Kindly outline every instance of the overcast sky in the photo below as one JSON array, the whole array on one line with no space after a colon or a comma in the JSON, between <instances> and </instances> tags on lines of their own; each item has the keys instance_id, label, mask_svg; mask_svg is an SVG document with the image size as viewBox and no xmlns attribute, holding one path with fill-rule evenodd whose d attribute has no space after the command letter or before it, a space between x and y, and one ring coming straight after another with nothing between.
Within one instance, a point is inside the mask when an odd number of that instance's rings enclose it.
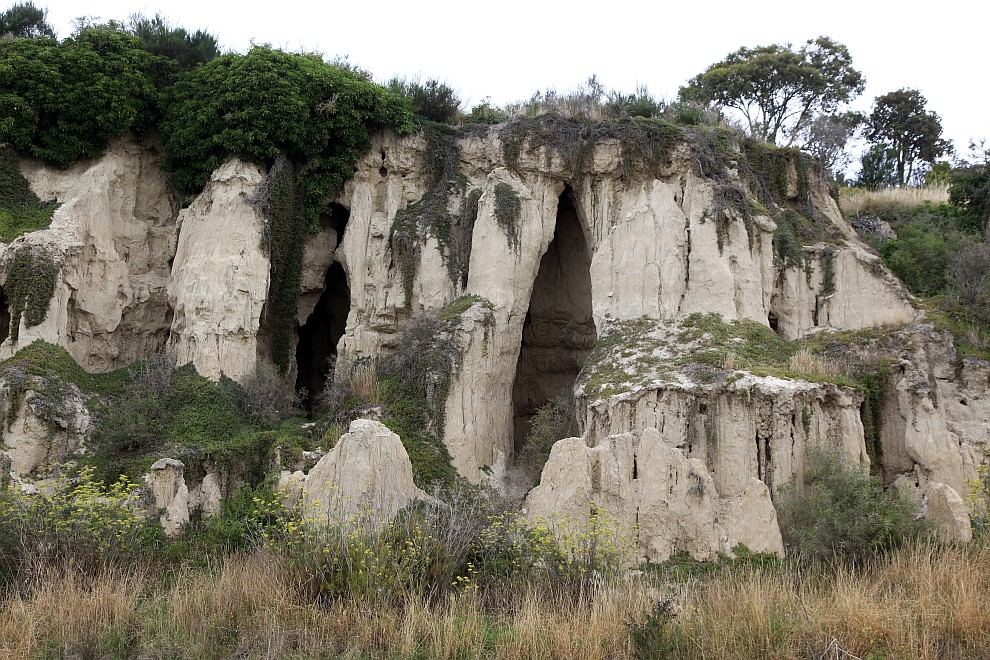
<instances>
[{"instance_id":1,"label":"overcast sky","mask_svg":"<svg viewBox=\"0 0 990 660\"><path fill-rule=\"evenodd\" d=\"M499 0L494 2L362 0L343 2L256 1L222 2L179 0L34 0L49 11L48 19L62 38L70 35L73 19L81 15L122 20L135 12L158 14L188 29L204 28L218 37L223 49L244 52L253 41L291 50L320 51L329 57L344 55L383 82L393 75L439 78L457 90L467 109L489 96L495 105L521 100L542 89L571 90L594 73L608 88L631 92L641 83L658 97L671 98L685 81L739 47L791 42L796 45L823 34L849 47L855 65L867 78L866 92L851 107L868 112L874 97L904 87L918 88L943 120L944 134L965 155L969 139L990 138L990 75L985 71L989 9L974 0L911 1L837 0L815 3L789 1L653 1L606 0L595 3L548 3L537 0Z\"/></svg>"}]
</instances>

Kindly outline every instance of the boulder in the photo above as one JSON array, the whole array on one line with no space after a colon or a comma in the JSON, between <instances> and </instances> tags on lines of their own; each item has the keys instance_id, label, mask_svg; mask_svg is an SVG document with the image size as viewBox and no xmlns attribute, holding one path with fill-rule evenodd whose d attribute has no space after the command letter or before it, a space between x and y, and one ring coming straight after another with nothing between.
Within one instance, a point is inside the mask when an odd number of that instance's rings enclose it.
<instances>
[{"instance_id":1,"label":"boulder","mask_svg":"<svg viewBox=\"0 0 990 660\"><path fill-rule=\"evenodd\" d=\"M359 419L351 422L348 433L342 435L332 450L315 465L306 477L302 495L307 516L323 520L357 518L375 524L382 524L392 520L397 512L416 500L431 498L423 491L414 485L411 462L399 437L378 421Z\"/></svg>"}]
</instances>

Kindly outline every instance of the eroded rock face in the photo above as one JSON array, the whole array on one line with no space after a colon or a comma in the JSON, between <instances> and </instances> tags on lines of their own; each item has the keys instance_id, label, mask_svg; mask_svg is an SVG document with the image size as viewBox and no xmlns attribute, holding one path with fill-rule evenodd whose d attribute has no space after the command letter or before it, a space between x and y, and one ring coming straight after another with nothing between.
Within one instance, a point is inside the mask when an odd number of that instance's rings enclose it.
<instances>
[{"instance_id":1,"label":"eroded rock face","mask_svg":"<svg viewBox=\"0 0 990 660\"><path fill-rule=\"evenodd\" d=\"M258 336L264 304L268 293L270 262L263 244L264 219L248 202L248 196L254 192L263 177L262 169L232 158L215 171L205 190L178 216L180 231L168 287L168 298L173 311L169 347L179 364L192 363L200 374L216 380L222 373L238 381L255 371L258 353Z\"/></svg>"},{"instance_id":2,"label":"eroded rock face","mask_svg":"<svg viewBox=\"0 0 990 660\"><path fill-rule=\"evenodd\" d=\"M0 395L3 399L2 444L9 459L8 471L19 477L41 474L58 464L68 461L81 447L91 426L91 417L86 405L86 398L75 385L67 383L51 384L32 377L24 378L15 373L8 373L5 380L0 381ZM13 386L14 378L18 383Z\"/></svg>"},{"instance_id":3,"label":"eroded rock face","mask_svg":"<svg viewBox=\"0 0 990 660\"><path fill-rule=\"evenodd\" d=\"M566 439L555 444L539 484L526 498L527 514L531 520L567 516L579 523L588 519L590 504L617 522L620 532L631 542L635 560L663 561L676 552L687 551L699 559L712 558L717 550L729 552L737 543L745 543L750 549L782 554L783 548L774 508L766 485L754 478L737 496L724 498L719 495L713 478L704 463L670 446L655 428L610 436L594 447L588 447L581 438Z\"/></svg>"},{"instance_id":4,"label":"eroded rock face","mask_svg":"<svg viewBox=\"0 0 990 660\"><path fill-rule=\"evenodd\" d=\"M407 305L401 275L387 243L395 213L428 194L427 180L423 175L425 141L420 135L400 139L381 134L339 199L350 211L349 229L335 257L344 264L352 291L351 312L340 350L347 357L374 356L391 349L402 321L422 311L437 310L464 292L493 302L493 323L462 328L465 366L454 378L446 408L445 441L461 474L476 483L501 456L512 455L514 441L512 389L529 318L535 322L540 292L533 289L542 262L565 215L573 213L589 255L589 308L598 335L606 317L617 319L653 318L674 319L695 312L717 312L727 319L749 319L775 327L788 339L822 328L850 329L911 320L915 315L904 290L858 242L855 233L841 217L819 173L812 171L809 191L813 204L847 243L837 247L807 246L805 265L784 268L774 256L775 221L763 215L746 220L730 209L724 223L714 221L718 184L697 172L695 155L689 144L675 148L669 159L653 168L626 169L618 142L598 143L577 177L558 156L541 147L521 149L514 163L506 162L497 128L459 140L460 172L467 178L463 189L477 193L450 201L451 235L461 231L466 214L473 217L467 278L451 277L446 267L449 254L427 230ZM518 219L510 231L498 220L498 186L508 186L519 200ZM792 172L789 194L797 200L796 174Z\"/></svg>"},{"instance_id":5,"label":"eroded rock face","mask_svg":"<svg viewBox=\"0 0 990 660\"><path fill-rule=\"evenodd\" d=\"M42 249L54 258L58 266L55 290L44 322L30 328L22 321L17 345L8 337L0 347L0 358L5 358L38 338L63 345L80 365L92 371L105 371L125 365L160 351L168 335L169 310L165 288L169 273L170 247L178 205L160 168L160 156L155 150L123 139L111 145L100 160L81 162L63 171L30 161L22 163L22 170L39 199L60 201L49 228L26 235L8 246L0 246L0 271L6 271L18 246L25 244Z\"/></svg>"},{"instance_id":6,"label":"eroded rock face","mask_svg":"<svg viewBox=\"0 0 990 660\"><path fill-rule=\"evenodd\" d=\"M348 432L341 437L331 451L317 462L302 483L302 501L308 516L324 520L347 519L353 516L379 524L390 521L396 513L417 499L429 499L429 495L414 485L411 463L399 437L378 421L359 419L351 422ZM291 476L284 481L291 492L293 484L300 486L298 476L294 481Z\"/></svg>"},{"instance_id":7,"label":"eroded rock face","mask_svg":"<svg viewBox=\"0 0 990 660\"><path fill-rule=\"evenodd\" d=\"M181 536L183 526L189 522L189 491L184 479L184 464L178 460L165 458L154 463L145 479L150 492L154 508L160 512L159 520L167 537L176 538Z\"/></svg>"}]
</instances>

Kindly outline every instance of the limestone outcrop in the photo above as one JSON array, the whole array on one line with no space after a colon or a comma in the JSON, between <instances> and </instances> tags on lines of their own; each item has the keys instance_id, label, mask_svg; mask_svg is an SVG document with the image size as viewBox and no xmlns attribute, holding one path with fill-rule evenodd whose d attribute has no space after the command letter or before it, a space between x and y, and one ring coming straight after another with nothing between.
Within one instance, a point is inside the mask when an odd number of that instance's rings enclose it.
<instances>
[{"instance_id":1,"label":"limestone outcrop","mask_svg":"<svg viewBox=\"0 0 990 660\"><path fill-rule=\"evenodd\" d=\"M157 514L166 536L170 538L178 538L182 536L183 528L189 521L191 514L199 512L208 517L220 513L222 492L220 481L215 470L208 471L201 481L190 489L185 480L185 466L181 461L170 458L162 458L153 464L144 479L148 490L148 501L153 514Z\"/></svg>"},{"instance_id":2,"label":"limestone outcrop","mask_svg":"<svg viewBox=\"0 0 990 660\"><path fill-rule=\"evenodd\" d=\"M730 552L740 542L753 550L783 554L783 546L768 488L755 478L738 495L723 498L719 495L712 475L701 460L687 457L679 450L670 446L655 428L610 436L594 447L588 447L580 437L562 440L554 446L539 485L526 497L527 516L551 522L564 515L579 524L588 520L590 504L614 521L620 533L630 540L635 560L663 561L676 552L685 551L700 559L712 558L716 551Z\"/></svg>"},{"instance_id":3,"label":"limestone outcrop","mask_svg":"<svg viewBox=\"0 0 990 660\"><path fill-rule=\"evenodd\" d=\"M308 517L326 521L356 518L376 525L392 520L397 512L416 500L432 499L414 484L411 463L399 437L378 421L359 419L351 422L348 433L342 435L331 451L318 461L303 481L298 476L285 478L282 483L289 491L301 488L302 503Z\"/></svg>"},{"instance_id":4,"label":"limestone outcrop","mask_svg":"<svg viewBox=\"0 0 990 660\"><path fill-rule=\"evenodd\" d=\"M40 378L26 375L21 368L8 369L0 385L4 414L0 433L1 445L8 460L7 471L17 477L42 474L56 465L67 461L81 449L91 427L91 416L86 404L86 397L72 383L52 383Z\"/></svg>"},{"instance_id":5,"label":"limestone outcrop","mask_svg":"<svg viewBox=\"0 0 990 660\"><path fill-rule=\"evenodd\" d=\"M171 274L168 283L168 299L173 312L168 346L179 364L192 363L202 375L216 379L222 373L237 381L254 372L259 350L258 337L264 305L268 290L270 263L263 242L265 228L262 216L248 202L248 196L254 192L264 175L258 167L232 158L216 170L206 188L178 217L179 233Z\"/></svg>"},{"instance_id":6,"label":"limestone outcrop","mask_svg":"<svg viewBox=\"0 0 990 660\"><path fill-rule=\"evenodd\" d=\"M160 351L167 339L170 311L165 290L169 274L170 250L178 204L160 167L160 156L153 148L122 139L110 146L100 160L83 162L61 171L29 160L21 168L38 198L61 202L48 229L25 235L9 245L0 245L0 277L5 281L15 252L28 246L47 254L58 266L54 291L43 323L29 327L22 319L18 341L7 335L0 346L0 358L5 358L38 338L64 346L80 365L92 371L104 371L126 365Z\"/></svg>"}]
</instances>

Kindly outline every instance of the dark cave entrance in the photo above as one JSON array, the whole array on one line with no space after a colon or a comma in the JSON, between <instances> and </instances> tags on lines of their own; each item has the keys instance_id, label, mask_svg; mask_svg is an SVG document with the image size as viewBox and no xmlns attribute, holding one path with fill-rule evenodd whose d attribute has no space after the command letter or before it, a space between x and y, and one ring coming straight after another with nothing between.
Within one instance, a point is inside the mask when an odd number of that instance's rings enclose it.
<instances>
[{"instance_id":1,"label":"dark cave entrance","mask_svg":"<svg viewBox=\"0 0 990 660\"><path fill-rule=\"evenodd\" d=\"M592 312L591 257L574 202L572 190L568 187L559 198L554 237L540 263L523 329L521 347L512 394L515 451L518 455L529 435L531 420L539 408L560 394L570 394L580 370L595 344L597 335Z\"/></svg>"},{"instance_id":2,"label":"dark cave entrance","mask_svg":"<svg viewBox=\"0 0 990 660\"><path fill-rule=\"evenodd\" d=\"M328 269L325 276L324 289L315 307L303 325L299 327L296 354L297 373L296 389L306 389L305 405L308 411L312 412L313 403L322 390L337 354L337 346L345 331L350 307L350 292L345 271L340 262L335 260ZM337 235L337 246L342 241L349 217L348 209L338 204L330 204L329 214L321 218L324 227L334 230Z\"/></svg>"}]
</instances>

